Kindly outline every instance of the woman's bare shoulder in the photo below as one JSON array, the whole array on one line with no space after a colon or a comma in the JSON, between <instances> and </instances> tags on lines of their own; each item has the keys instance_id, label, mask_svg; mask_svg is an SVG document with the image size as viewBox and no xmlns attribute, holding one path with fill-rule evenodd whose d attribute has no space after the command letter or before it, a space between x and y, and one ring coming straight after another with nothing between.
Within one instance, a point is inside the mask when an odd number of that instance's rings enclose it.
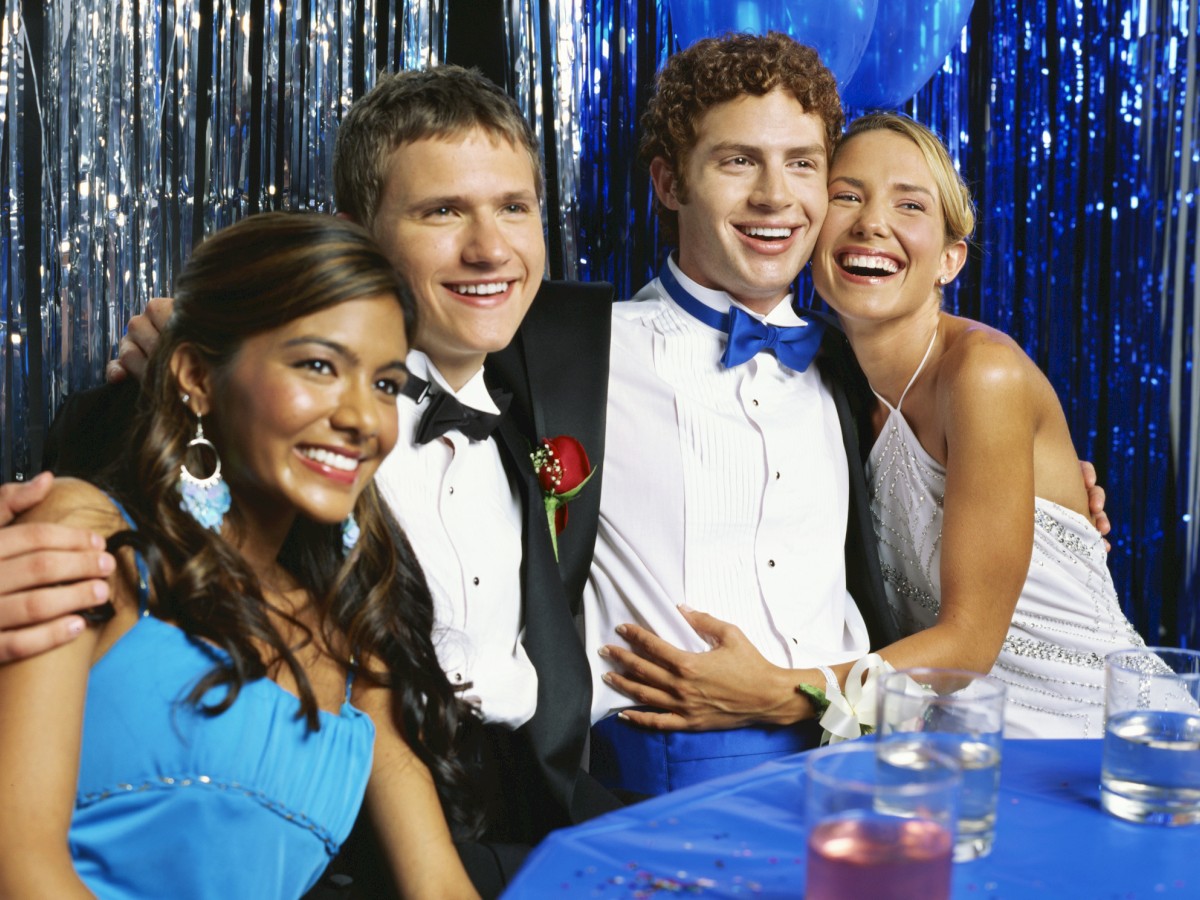
<instances>
[{"instance_id":1,"label":"woman's bare shoulder","mask_svg":"<svg viewBox=\"0 0 1200 900\"><path fill-rule=\"evenodd\" d=\"M998 329L967 319L956 319L953 328L949 329L946 351L940 361L936 391L939 413L949 435L952 430L960 438L965 431L989 433L998 427L1008 427L1019 422L1031 424L1041 419L1048 383L1042 373L1016 342Z\"/></svg>"},{"instance_id":2,"label":"woman's bare shoulder","mask_svg":"<svg viewBox=\"0 0 1200 900\"><path fill-rule=\"evenodd\" d=\"M18 517L19 522L44 522L81 527L106 536L123 529L126 524L110 497L89 482L74 478L58 478L54 483L45 499Z\"/></svg>"},{"instance_id":3,"label":"woman's bare shoulder","mask_svg":"<svg viewBox=\"0 0 1200 900\"><path fill-rule=\"evenodd\" d=\"M1019 389L1023 384L1028 391L1039 379L1040 371L1020 346L1007 334L983 323L964 318L947 316L948 321L946 349L941 362L942 389L991 391Z\"/></svg>"}]
</instances>

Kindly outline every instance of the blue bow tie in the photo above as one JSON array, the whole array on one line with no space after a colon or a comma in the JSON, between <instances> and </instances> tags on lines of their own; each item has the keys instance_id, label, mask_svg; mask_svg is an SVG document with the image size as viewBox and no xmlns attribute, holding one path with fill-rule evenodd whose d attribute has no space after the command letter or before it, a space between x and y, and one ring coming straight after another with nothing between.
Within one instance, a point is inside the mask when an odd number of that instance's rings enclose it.
<instances>
[{"instance_id":1,"label":"blue bow tie","mask_svg":"<svg viewBox=\"0 0 1200 900\"><path fill-rule=\"evenodd\" d=\"M763 323L734 305L727 313L720 313L695 298L681 285L668 264L664 264L659 275L660 281L670 296L684 311L713 328L728 334L728 343L721 361L727 368L739 365L764 350L772 350L780 362L794 371L805 372L819 349L825 324L817 320L806 319L806 325L782 327Z\"/></svg>"}]
</instances>

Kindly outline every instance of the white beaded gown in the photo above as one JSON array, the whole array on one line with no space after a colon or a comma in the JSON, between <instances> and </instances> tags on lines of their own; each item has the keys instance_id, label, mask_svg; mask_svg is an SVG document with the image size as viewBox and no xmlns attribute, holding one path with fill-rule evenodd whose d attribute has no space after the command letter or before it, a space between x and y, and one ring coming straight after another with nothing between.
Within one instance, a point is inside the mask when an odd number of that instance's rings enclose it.
<instances>
[{"instance_id":1,"label":"white beaded gown","mask_svg":"<svg viewBox=\"0 0 1200 900\"><path fill-rule=\"evenodd\" d=\"M1104 655L1112 650L1145 644L1122 612L1107 565L1102 537L1084 516L1045 499L1035 498L1033 551L1028 573L1002 648L990 674L1007 685L1006 737L1093 738L1104 736ZM940 565L945 469L924 450L901 412L904 397L928 359L928 350L894 409L880 397L890 414L868 458L867 473L873 518L888 599L904 636L935 624L940 603Z\"/></svg>"}]
</instances>

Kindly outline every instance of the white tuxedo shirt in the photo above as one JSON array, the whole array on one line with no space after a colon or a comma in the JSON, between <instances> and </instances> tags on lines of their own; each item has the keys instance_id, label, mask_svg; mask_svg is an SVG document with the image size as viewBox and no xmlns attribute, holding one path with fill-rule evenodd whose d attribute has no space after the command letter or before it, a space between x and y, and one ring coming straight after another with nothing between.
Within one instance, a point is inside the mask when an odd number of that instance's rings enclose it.
<instances>
[{"instance_id":1,"label":"white tuxedo shirt","mask_svg":"<svg viewBox=\"0 0 1200 900\"><path fill-rule=\"evenodd\" d=\"M709 649L675 608L682 603L737 625L770 662L789 668L857 659L870 649L865 623L846 587L844 553L849 497L847 461L835 405L814 362L805 373L793 372L767 351L730 370L720 363L727 336L697 320L674 303L656 278L631 301L614 306L604 479L595 558L583 600L586 645L593 674L593 722L633 703L600 680L612 666L596 654L603 644L623 644L615 626L628 622L646 627L677 647L694 652ZM669 261L682 287L716 311L727 312L733 301L728 294L701 288ZM763 320L775 325L801 325L787 297Z\"/></svg>"},{"instance_id":2,"label":"white tuxedo shirt","mask_svg":"<svg viewBox=\"0 0 1200 900\"><path fill-rule=\"evenodd\" d=\"M521 598L522 522L520 501L505 472L495 439L473 442L456 430L421 446L413 442L417 426L426 407L403 396L399 400L399 441L375 475L381 492L405 532L426 575L434 601L436 652L452 684L473 683L465 695L477 704L485 721L517 728L533 717L537 702L537 674L522 644ZM456 393L422 352L414 350L407 357L408 370L473 408L493 413L498 411L485 386L482 369Z\"/></svg>"}]
</instances>

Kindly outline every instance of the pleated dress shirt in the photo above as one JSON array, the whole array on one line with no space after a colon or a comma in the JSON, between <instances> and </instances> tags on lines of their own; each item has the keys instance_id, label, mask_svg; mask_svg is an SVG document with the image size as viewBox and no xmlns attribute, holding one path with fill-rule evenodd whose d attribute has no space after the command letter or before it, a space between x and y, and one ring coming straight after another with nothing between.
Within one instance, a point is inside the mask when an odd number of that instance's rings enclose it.
<instances>
[{"instance_id":1,"label":"pleated dress shirt","mask_svg":"<svg viewBox=\"0 0 1200 900\"><path fill-rule=\"evenodd\" d=\"M435 604L435 646L441 663L452 684L473 683L465 695L478 704L485 722L517 728L533 717L537 702L537 674L522 644L520 565L522 558L521 512L519 498L506 475L494 437L473 442L456 430L420 446L413 441L417 426L427 404L399 397L399 440L376 474L380 490L409 539L428 580ZM456 393L423 353L414 349L407 357L409 372L430 382L434 390L452 392L461 403L484 412L499 412L485 388L482 369Z\"/></svg>"},{"instance_id":2,"label":"pleated dress shirt","mask_svg":"<svg viewBox=\"0 0 1200 900\"><path fill-rule=\"evenodd\" d=\"M585 639L593 674L593 722L632 703L600 679L612 666L595 652L604 644L624 644L614 629L626 621L644 626L677 647L697 652L709 649L675 607L682 603L738 626L769 661L788 668L856 659L870 649L865 623L846 587L844 553L849 497L847 461L836 408L815 363L802 373L791 371L767 351L729 370L719 363L727 336L694 318L673 302L656 278L630 302L614 306L604 479L596 552L584 599ZM669 262L682 287L705 304L723 313L735 302L728 294L700 287ZM787 297L762 321L781 326L801 325Z\"/></svg>"}]
</instances>

